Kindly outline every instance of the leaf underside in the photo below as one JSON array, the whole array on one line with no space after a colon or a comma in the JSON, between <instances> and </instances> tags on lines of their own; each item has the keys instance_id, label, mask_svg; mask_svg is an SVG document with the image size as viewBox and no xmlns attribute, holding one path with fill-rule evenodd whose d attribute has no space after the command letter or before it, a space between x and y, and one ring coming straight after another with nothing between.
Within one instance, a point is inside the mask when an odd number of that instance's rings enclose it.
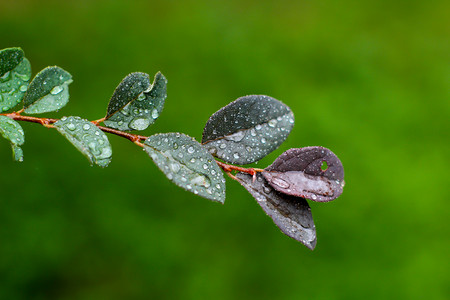
<instances>
[{"instance_id":1,"label":"leaf underside","mask_svg":"<svg viewBox=\"0 0 450 300\"><path fill-rule=\"evenodd\" d=\"M219 167L209 152L199 143L194 139L186 135L178 133L165 133L151 136L146 140L144 149L167 177L170 180L182 188L193 193L208 199L222 203L225 201L225 180Z\"/></svg>"},{"instance_id":2,"label":"leaf underside","mask_svg":"<svg viewBox=\"0 0 450 300\"><path fill-rule=\"evenodd\" d=\"M280 193L271 187L260 173L256 173L256 180L253 180L253 176L239 172L236 176L240 184L247 189L264 211L274 222L284 234L300 242L313 251L316 245L316 231L310 207L305 199Z\"/></svg>"},{"instance_id":3,"label":"leaf underside","mask_svg":"<svg viewBox=\"0 0 450 300\"><path fill-rule=\"evenodd\" d=\"M239 98L221 109L212 115L206 124L203 132L202 143L213 155L229 163L242 165L256 162L276 149L288 136L294 124L294 117L290 108L283 103L271 97L263 95L252 95Z\"/></svg>"},{"instance_id":4,"label":"leaf underside","mask_svg":"<svg viewBox=\"0 0 450 300\"><path fill-rule=\"evenodd\" d=\"M263 175L270 185L278 191L286 194L309 199L319 202L327 202L335 199L341 195L344 185L344 172L342 164L335 154L328 149L323 147L306 147L304 148L296 148L290 149L282 154L268 167L264 170ZM326 161L326 169L321 168Z\"/></svg>"},{"instance_id":5,"label":"leaf underside","mask_svg":"<svg viewBox=\"0 0 450 300\"><path fill-rule=\"evenodd\" d=\"M81 153L87 157L91 164L94 163L102 167L106 167L110 163L112 156L112 149L107 137L100 129L90 122L79 117L69 116L71 117L65 117L53 124L57 130L73 144Z\"/></svg>"},{"instance_id":6,"label":"leaf underside","mask_svg":"<svg viewBox=\"0 0 450 300\"><path fill-rule=\"evenodd\" d=\"M154 123L161 113L163 109L165 100L167 96L166 90L167 82L166 78L159 72L155 75L153 84L150 86L148 75L144 73L140 73L136 72L129 75L118 85L108 105L107 114L104 123L107 127L113 128L124 131L139 130L144 130Z\"/></svg>"},{"instance_id":7,"label":"leaf underside","mask_svg":"<svg viewBox=\"0 0 450 300\"><path fill-rule=\"evenodd\" d=\"M29 86L24 98L24 103L25 113L30 114L36 114L48 112L57 111L66 105L69 100L69 96L68 85L72 82L72 78L71 74L59 67L55 66L51 67L48 67L39 72L33 79Z\"/></svg>"},{"instance_id":8,"label":"leaf underside","mask_svg":"<svg viewBox=\"0 0 450 300\"><path fill-rule=\"evenodd\" d=\"M0 51L0 112L6 111L16 106L22 100L27 89L31 74L31 66L28 60L24 56L22 49L18 48L8 48Z\"/></svg>"},{"instance_id":9,"label":"leaf underside","mask_svg":"<svg viewBox=\"0 0 450 300\"><path fill-rule=\"evenodd\" d=\"M22 128L19 123L5 116L0 116L0 134L6 139L10 141L13 153L13 159L20 162L23 161L23 151L19 146L24 145L24 132Z\"/></svg>"}]
</instances>

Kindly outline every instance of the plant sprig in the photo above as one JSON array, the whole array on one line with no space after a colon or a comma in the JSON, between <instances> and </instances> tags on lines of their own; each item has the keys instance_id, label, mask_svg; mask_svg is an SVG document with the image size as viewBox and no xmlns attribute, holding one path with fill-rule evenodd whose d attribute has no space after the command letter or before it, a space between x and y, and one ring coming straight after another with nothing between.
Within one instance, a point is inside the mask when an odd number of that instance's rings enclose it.
<instances>
[{"instance_id":1,"label":"plant sprig","mask_svg":"<svg viewBox=\"0 0 450 300\"><path fill-rule=\"evenodd\" d=\"M159 71L151 84L149 74L135 72L125 77L115 90L109 102L105 117L91 121L75 116L65 116L59 119L35 117L28 115L57 111L69 102L69 86L73 77L66 71L57 66L44 68L31 80L31 67L21 48L8 48L0 51L0 112L7 112L23 102L24 106L18 110L0 114L0 134L11 142L15 161L23 161L24 132L18 121L37 123L49 128L54 128L70 141L92 163L105 168L111 162L112 148L105 133L113 134L124 138L143 148L168 179L188 191L213 201L224 203L226 188L223 172L246 188L262 208L285 234L301 242L312 250L316 244L316 232L310 208L305 199L321 202L327 202L336 199L342 192L344 185L344 173L342 164L335 154L323 147L310 147L289 149L277 158L272 165L264 169L239 166L256 162L278 148L288 136L294 125L294 116L290 108L280 101L266 95L251 95L238 98L212 115L205 125L201 143L182 133L161 133L148 136L129 133L146 129L156 121L162 112L166 98L167 80Z\"/></svg>"}]
</instances>

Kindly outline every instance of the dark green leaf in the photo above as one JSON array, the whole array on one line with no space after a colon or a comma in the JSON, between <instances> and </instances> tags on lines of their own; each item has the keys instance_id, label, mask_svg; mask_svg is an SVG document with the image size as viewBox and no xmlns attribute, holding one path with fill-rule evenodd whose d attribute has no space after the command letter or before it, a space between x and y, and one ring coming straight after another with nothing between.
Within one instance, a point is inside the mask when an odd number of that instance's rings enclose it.
<instances>
[{"instance_id":1,"label":"dark green leaf","mask_svg":"<svg viewBox=\"0 0 450 300\"><path fill-rule=\"evenodd\" d=\"M263 174L269 184L279 192L309 199L319 202L327 202L335 199L341 195L344 185L344 172L342 164L338 157L328 149L323 147L307 147L290 149L279 156L270 166L266 168Z\"/></svg>"},{"instance_id":2,"label":"dark green leaf","mask_svg":"<svg viewBox=\"0 0 450 300\"><path fill-rule=\"evenodd\" d=\"M24 106L26 114L35 114L59 110L67 104L69 100L69 95L68 86L72 81L72 76L66 71L56 66L48 67L39 72L33 79L29 86L24 99Z\"/></svg>"},{"instance_id":3,"label":"dark green leaf","mask_svg":"<svg viewBox=\"0 0 450 300\"><path fill-rule=\"evenodd\" d=\"M16 161L23 161L23 152L20 146L24 144L24 132L22 128L19 123L5 116L0 115L0 134L5 138L10 141L12 148L13 152L13 156Z\"/></svg>"},{"instance_id":4,"label":"dark green leaf","mask_svg":"<svg viewBox=\"0 0 450 300\"><path fill-rule=\"evenodd\" d=\"M25 58L22 49L18 48L8 48L0 51L0 112L9 110L19 104L23 98L27 88L31 75L31 67L29 61Z\"/></svg>"},{"instance_id":5,"label":"dark green leaf","mask_svg":"<svg viewBox=\"0 0 450 300\"><path fill-rule=\"evenodd\" d=\"M148 75L143 73L133 73L127 76L119 85L116 89L112 97L108 106L107 114L104 124L109 127L124 131L137 130L144 130L154 123L159 116L163 109L165 100L167 96L166 91L167 80L159 71L155 76L153 84L149 87Z\"/></svg>"},{"instance_id":6,"label":"dark green leaf","mask_svg":"<svg viewBox=\"0 0 450 300\"><path fill-rule=\"evenodd\" d=\"M167 133L150 136L146 141L144 149L169 179L177 185L193 193L208 199L219 202L224 203L225 199L225 180L222 172L212 156L194 139L186 135L178 133Z\"/></svg>"},{"instance_id":7,"label":"dark green leaf","mask_svg":"<svg viewBox=\"0 0 450 300\"><path fill-rule=\"evenodd\" d=\"M260 173L256 173L256 181L251 175L244 173L238 173L236 176L241 185L245 187L256 200L268 216L272 218L274 222L281 230L286 235L302 243L313 251L316 245L316 231L312 216L311 210L306 200L302 198L291 196L277 192L271 187Z\"/></svg>"},{"instance_id":8,"label":"dark green leaf","mask_svg":"<svg viewBox=\"0 0 450 300\"><path fill-rule=\"evenodd\" d=\"M240 98L219 110L211 116L204 128L202 142L207 149L215 156L229 163L236 164L246 164L255 162L264 157L277 148L288 136L294 124L294 119L293 114L289 108L281 102L271 97L262 95L251 95Z\"/></svg>"},{"instance_id":9,"label":"dark green leaf","mask_svg":"<svg viewBox=\"0 0 450 300\"><path fill-rule=\"evenodd\" d=\"M105 167L111 162L112 152L111 146L107 137L100 129L90 122L79 117L72 117L65 117L53 124L59 132L64 136L82 153L86 156L91 163L94 163L102 167Z\"/></svg>"}]
</instances>

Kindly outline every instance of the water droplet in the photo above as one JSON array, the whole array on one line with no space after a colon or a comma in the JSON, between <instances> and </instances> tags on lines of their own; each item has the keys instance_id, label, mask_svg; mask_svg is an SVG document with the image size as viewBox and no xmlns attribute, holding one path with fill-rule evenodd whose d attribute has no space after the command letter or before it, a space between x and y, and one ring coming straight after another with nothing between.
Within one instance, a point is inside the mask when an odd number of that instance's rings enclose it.
<instances>
[{"instance_id":1,"label":"water droplet","mask_svg":"<svg viewBox=\"0 0 450 300\"><path fill-rule=\"evenodd\" d=\"M216 174L216 171L215 170L211 170L211 174L214 175Z\"/></svg>"},{"instance_id":2,"label":"water droplet","mask_svg":"<svg viewBox=\"0 0 450 300\"><path fill-rule=\"evenodd\" d=\"M256 130L259 130L263 127L259 124L257 124L255 127Z\"/></svg>"},{"instance_id":3,"label":"water droplet","mask_svg":"<svg viewBox=\"0 0 450 300\"><path fill-rule=\"evenodd\" d=\"M216 188L218 189L222 189L221 188L220 184L216 184Z\"/></svg>"},{"instance_id":4,"label":"water droplet","mask_svg":"<svg viewBox=\"0 0 450 300\"><path fill-rule=\"evenodd\" d=\"M218 147L221 149L225 149L226 148L226 144L222 144Z\"/></svg>"},{"instance_id":5,"label":"water droplet","mask_svg":"<svg viewBox=\"0 0 450 300\"><path fill-rule=\"evenodd\" d=\"M76 129L76 127L73 123L69 123L65 126L70 130L72 130L72 131Z\"/></svg>"},{"instance_id":6,"label":"water droplet","mask_svg":"<svg viewBox=\"0 0 450 300\"><path fill-rule=\"evenodd\" d=\"M235 159L239 159L239 157L240 157L238 153L234 153L233 156Z\"/></svg>"},{"instance_id":7,"label":"water droplet","mask_svg":"<svg viewBox=\"0 0 450 300\"><path fill-rule=\"evenodd\" d=\"M252 148L248 146L247 145L246 150L249 152L253 151L252 150Z\"/></svg>"},{"instance_id":8,"label":"water droplet","mask_svg":"<svg viewBox=\"0 0 450 300\"><path fill-rule=\"evenodd\" d=\"M173 176L170 172L168 175L167 173L167 178L170 180L174 179L173 178Z\"/></svg>"},{"instance_id":9,"label":"water droplet","mask_svg":"<svg viewBox=\"0 0 450 300\"><path fill-rule=\"evenodd\" d=\"M243 131L239 131L235 133L224 137L226 138L224 139L228 140L238 142L242 140L245 136L245 132Z\"/></svg>"},{"instance_id":10,"label":"water droplet","mask_svg":"<svg viewBox=\"0 0 450 300\"><path fill-rule=\"evenodd\" d=\"M130 122L129 127L136 130L143 130L147 128L149 126L150 122L148 119L140 118L135 118Z\"/></svg>"},{"instance_id":11,"label":"water droplet","mask_svg":"<svg viewBox=\"0 0 450 300\"><path fill-rule=\"evenodd\" d=\"M183 153L179 152L178 155L179 158L183 158Z\"/></svg>"},{"instance_id":12,"label":"water droplet","mask_svg":"<svg viewBox=\"0 0 450 300\"><path fill-rule=\"evenodd\" d=\"M61 121L66 121L67 119L67 117L65 116L61 118Z\"/></svg>"},{"instance_id":13,"label":"water droplet","mask_svg":"<svg viewBox=\"0 0 450 300\"><path fill-rule=\"evenodd\" d=\"M22 92L25 92L27 90L27 86L26 85L22 85L20 88L21 93Z\"/></svg>"},{"instance_id":14,"label":"water droplet","mask_svg":"<svg viewBox=\"0 0 450 300\"><path fill-rule=\"evenodd\" d=\"M194 158L193 157L190 161L191 163L195 163L196 159Z\"/></svg>"},{"instance_id":15,"label":"water droplet","mask_svg":"<svg viewBox=\"0 0 450 300\"><path fill-rule=\"evenodd\" d=\"M289 118L289 123L294 124L294 119L293 118Z\"/></svg>"},{"instance_id":16,"label":"water droplet","mask_svg":"<svg viewBox=\"0 0 450 300\"><path fill-rule=\"evenodd\" d=\"M264 185L263 190L266 194L268 194L272 191L271 190L269 187L265 186Z\"/></svg>"},{"instance_id":17,"label":"water droplet","mask_svg":"<svg viewBox=\"0 0 450 300\"><path fill-rule=\"evenodd\" d=\"M277 119L277 121L282 121L282 117L280 116L278 116Z\"/></svg>"},{"instance_id":18,"label":"water droplet","mask_svg":"<svg viewBox=\"0 0 450 300\"><path fill-rule=\"evenodd\" d=\"M203 169L206 169L204 170L208 169L208 165L207 164L203 164Z\"/></svg>"},{"instance_id":19,"label":"water droplet","mask_svg":"<svg viewBox=\"0 0 450 300\"><path fill-rule=\"evenodd\" d=\"M272 128L276 126L277 122L277 120L273 119L268 122L269 127L273 127Z\"/></svg>"},{"instance_id":20,"label":"water droplet","mask_svg":"<svg viewBox=\"0 0 450 300\"><path fill-rule=\"evenodd\" d=\"M190 155L191 154L195 152L194 148L191 146L187 149L187 151Z\"/></svg>"},{"instance_id":21,"label":"water droplet","mask_svg":"<svg viewBox=\"0 0 450 300\"><path fill-rule=\"evenodd\" d=\"M216 154L217 150L216 148L212 147L207 150L213 155Z\"/></svg>"},{"instance_id":22,"label":"water droplet","mask_svg":"<svg viewBox=\"0 0 450 300\"><path fill-rule=\"evenodd\" d=\"M317 198L317 196L316 195L312 195L311 199L312 197L312 200L316 200Z\"/></svg>"},{"instance_id":23,"label":"water droplet","mask_svg":"<svg viewBox=\"0 0 450 300\"><path fill-rule=\"evenodd\" d=\"M178 149L178 144L177 143L173 143L173 149L176 149L174 150Z\"/></svg>"},{"instance_id":24,"label":"water droplet","mask_svg":"<svg viewBox=\"0 0 450 300\"><path fill-rule=\"evenodd\" d=\"M289 183L282 179L277 177L273 177L271 181L274 184L280 187L285 189L289 187L290 186Z\"/></svg>"},{"instance_id":25,"label":"water droplet","mask_svg":"<svg viewBox=\"0 0 450 300\"><path fill-rule=\"evenodd\" d=\"M139 94L139 95L137 99L139 101L145 100L146 98L145 94L143 93Z\"/></svg>"},{"instance_id":26,"label":"water droplet","mask_svg":"<svg viewBox=\"0 0 450 300\"><path fill-rule=\"evenodd\" d=\"M187 180L185 176L182 176L181 179L182 182L186 182Z\"/></svg>"},{"instance_id":27,"label":"water droplet","mask_svg":"<svg viewBox=\"0 0 450 300\"><path fill-rule=\"evenodd\" d=\"M84 124L83 127L84 130L86 131L90 129L90 125L88 124Z\"/></svg>"},{"instance_id":28,"label":"water droplet","mask_svg":"<svg viewBox=\"0 0 450 300\"><path fill-rule=\"evenodd\" d=\"M194 190L193 192L194 194L198 194L198 190Z\"/></svg>"},{"instance_id":29,"label":"water droplet","mask_svg":"<svg viewBox=\"0 0 450 300\"><path fill-rule=\"evenodd\" d=\"M9 70L8 72L7 72L0 78L3 80L9 79L8 78L10 74Z\"/></svg>"},{"instance_id":30,"label":"water droplet","mask_svg":"<svg viewBox=\"0 0 450 300\"><path fill-rule=\"evenodd\" d=\"M264 138L262 138L261 141L261 143L264 143L262 144L266 143L266 139Z\"/></svg>"},{"instance_id":31,"label":"water droplet","mask_svg":"<svg viewBox=\"0 0 450 300\"><path fill-rule=\"evenodd\" d=\"M171 163L170 166L171 170L175 173L179 173L178 172L180 169L180 165L177 163Z\"/></svg>"},{"instance_id":32,"label":"water droplet","mask_svg":"<svg viewBox=\"0 0 450 300\"><path fill-rule=\"evenodd\" d=\"M211 195L212 194L212 190L208 188L207 187L206 192Z\"/></svg>"},{"instance_id":33,"label":"water droplet","mask_svg":"<svg viewBox=\"0 0 450 300\"><path fill-rule=\"evenodd\" d=\"M123 121L119 121L118 124L119 126L123 125L124 122Z\"/></svg>"},{"instance_id":34,"label":"water droplet","mask_svg":"<svg viewBox=\"0 0 450 300\"><path fill-rule=\"evenodd\" d=\"M191 191L192 187L191 185L187 185L186 187L189 191L190 189Z\"/></svg>"},{"instance_id":35,"label":"water droplet","mask_svg":"<svg viewBox=\"0 0 450 300\"><path fill-rule=\"evenodd\" d=\"M59 94L62 90L63 92L63 88L60 86L55 86L50 92L50 94L55 95Z\"/></svg>"},{"instance_id":36,"label":"water droplet","mask_svg":"<svg viewBox=\"0 0 450 300\"><path fill-rule=\"evenodd\" d=\"M255 129L252 128L250 131L251 136L256 136L257 134L255 130Z\"/></svg>"},{"instance_id":37,"label":"water droplet","mask_svg":"<svg viewBox=\"0 0 450 300\"><path fill-rule=\"evenodd\" d=\"M151 115L153 119L157 119L159 116L159 114L157 110L155 108L154 110L153 108L152 113Z\"/></svg>"}]
</instances>

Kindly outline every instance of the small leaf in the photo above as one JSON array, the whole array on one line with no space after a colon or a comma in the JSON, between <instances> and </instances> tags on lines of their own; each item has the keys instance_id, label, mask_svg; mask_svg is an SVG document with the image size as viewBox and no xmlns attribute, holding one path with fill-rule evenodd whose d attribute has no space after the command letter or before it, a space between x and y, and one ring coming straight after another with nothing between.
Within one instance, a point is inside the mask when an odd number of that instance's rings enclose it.
<instances>
[{"instance_id":1,"label":"small leaf","mask_svg":"<svg viewBox=\"0 0 450 300\"><path fill-rule=\"evenodd\" d=\"M290 149L279 156L263 173L265 178L273 188L282 193L310 199L319 202L327 202L335 199L342 194L344 183L344 170L341 162L333 152L323 147L307 147L303 148L298 148Z\"/></svg>"},{"instance_id":2,"label":"small leaf","mask_svg":"<svg viewBox=\"0 0 450 300\"><path fill-rule=\"evenodd\" d=\"M48 67L39 72L32 80L25 95L24 102L25 113L30 114L36 114L54 111L57 111L66 105L69 100L69 95L68 86L72 81L72 76L68 72L57 66Z\"/></svg>"},{"instance_id":3,"label":"small leaf","mask_svg":"<svg viewBox=\"0 0 450 300\"><path fill-rule=\"evenodd\" d=\"M212 115L206 124L203 133L202 143L215 156L229 163L236 164L248 164L259 160L275 150L288 136L294 124L294 119L292 111L283 103L271 97L262 95L251 95L242 97L224 107Z\"/></svg>"},{"instance_id":4,"label":"small leaf","mask_svg":"<svg viewBox=\"0 0 450 300\"><path fill-rule=\"evenodd\" d=\"M151 86L147 74L143 73L132 73L123 80L116 89L109 103L104 123L108 127L124 131L139 130L144 130L154 123L159 116L163 109L165 100L167 96L166 91L167 80L159 71L155 76L153 84Z\"/></svg>"},{"instance_id":5,"label":"small leaf","mask_svg":"<svg viewBox=\"0 0 450 300\"><path fill-rule=\"evenodd\" d=\"M74 116L65 117L53 124L57 130L73 144L81 153L87 157L91 164L94 163L102 167L106 167L110 163L112 155L112 148L106 135L96 126L87 120Z\"/></svg>"},{"instance_id":6,"label":"small leaf","mask_svg":"<svg viewBox=\"0 0 450 300\"><path fill-rule=\"evenodd\" d=\"M13 120L8 117L0 115L0 134L5 138L10 141L12 148L13 152L13 156L16 161L23 161L23 151L19 146L24 145L24 132L22 128L19 123Z\"/></svg>"},{"instance_id":7,"label":"small leaf","mask_svg":"<svg viewBox=\"0 0 450 300\"><path fill-rule=\"evenodd\" d=\"M306 200L302 198L288 195L277 192L271 187L260 173L255 174L257 180L253 180L253 176L239 172L236 176L239 183L247 189L268 216L272 218L274 222L281 230L286 235L300 242L313 251L316 245L316 231L312 216L311 210Z\"/></svg>"},{"instance_id":8,"label":"small leaf","mask_svg":"<svg viewBox=\"0 0 450 300\"><path fill-rule=\"evenodd\" d=\"M178 133L165 133L151 136L146 140L144 149L167 177L170 180L182 188L205 198L222 203L225 201L225 180L219 167L209 152L199 143L194 139L186 135Z\"/></svg>"},{"instance_id":9,"label":"small leaf","mask_svg":"<svg viewBox=\"0 0 450 300\"><path fill-rule=\"evenodd\" d=\"M23 98L27 88L31 75L31 67L29 61L24 56L23 50L19 48L8 48L0 51L0 112L9 110L19 104Z\"/></svg>"}]
</instances>

